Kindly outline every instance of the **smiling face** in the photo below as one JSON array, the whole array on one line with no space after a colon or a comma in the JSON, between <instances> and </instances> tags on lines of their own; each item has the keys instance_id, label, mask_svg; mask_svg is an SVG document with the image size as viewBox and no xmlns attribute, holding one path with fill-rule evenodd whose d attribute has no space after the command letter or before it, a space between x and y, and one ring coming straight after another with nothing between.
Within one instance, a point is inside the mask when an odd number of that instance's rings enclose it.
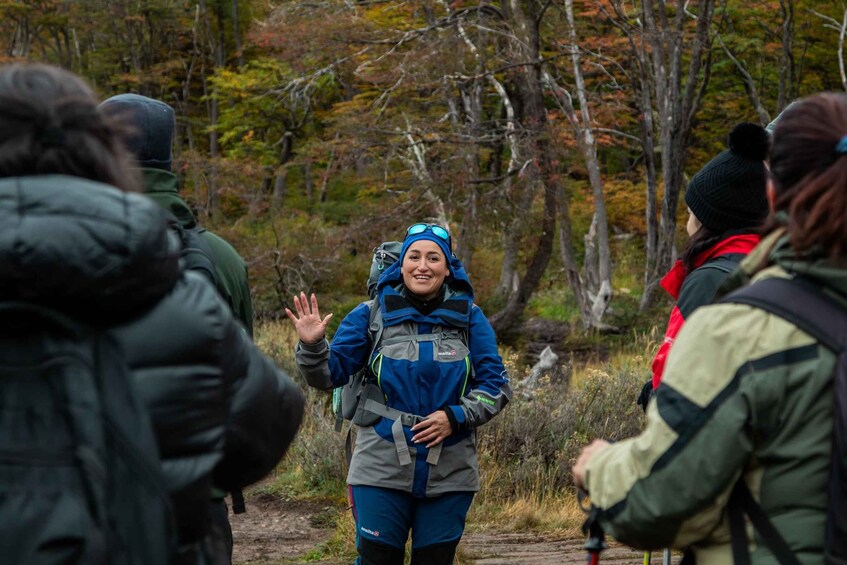
<instances>
[{"instance_id":1,"label":"smiling face","mask_svg":"<svg viewBox=\"0 0 847 565\"><path fill-rule=\"evenodd\" d=\"M435 242L427 240L420 240L411 244L404 257L401 269L404 283L407 289L423 300L428 300L437 295L446 277L450 274L446 259L440 247Z\"/></svg>"}]
</instances>

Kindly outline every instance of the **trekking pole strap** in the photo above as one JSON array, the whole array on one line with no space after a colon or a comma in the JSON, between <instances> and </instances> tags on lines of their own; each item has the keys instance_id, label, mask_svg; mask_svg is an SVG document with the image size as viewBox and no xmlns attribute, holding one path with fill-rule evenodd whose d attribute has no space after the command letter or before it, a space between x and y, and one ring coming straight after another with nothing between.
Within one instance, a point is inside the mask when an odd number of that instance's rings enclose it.
<instances>
[{"instance_id":1,"label":"trekking pole strap","mask_svg":"<svg viewBox=\"0 0 847 565\"><path fill-rule=\"evenodd\" d=\"M394 422L391 429L400 464L404 466L412 463L408 447L402 427L411 427L424 420L425 417L401 411L387 406L369 398L365 401L364 409L372 413L386 418ZM440 443L430 448L426 460L429 465L437 465L440 458L443 442Z\"/></svg>"}]
</instances>

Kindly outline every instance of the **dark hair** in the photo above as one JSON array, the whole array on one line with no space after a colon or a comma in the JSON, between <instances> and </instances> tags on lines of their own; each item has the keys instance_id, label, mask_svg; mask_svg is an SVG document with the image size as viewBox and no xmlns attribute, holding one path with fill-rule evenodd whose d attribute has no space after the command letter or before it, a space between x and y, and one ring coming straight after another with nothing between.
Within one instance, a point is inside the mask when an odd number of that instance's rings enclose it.
<instances>
[{"instance_id":1,"label":"dark hair","mask_svg":"<svg viewBox=\"0 0 847 565\"><path fill-rule=\"evenodd\" d=\"M90 87L76 75L56 67L39 64L16 64L0 67L0 177L8 177L59 174L75 176L106 183L127 191L138 191L137 176L130 169L131 160L117 136L122 129L121 124L104 116L98 111L96 98Z\"/></svg>"},{"instance_id":2,"label":"dark hair","mask_svg":"<svg viewBox=\"0 0 847 565\"><path fill-rule=\"evenodd\" d=\"M684 264L687 274L695 269L695 261L698 256L716 245L725 237L725 232L713 230L703 225L688 239L680 257L680 259Z\"/></svg>"},{"instance_id":3,"label":"dark hair","mask_svg":"<svg viewBox=\"0 0 847 565\"><path fill-rule=\"evenodd\" d=\"M788 216L787 229L792 249L799 254L815 249L832 258L847 256L847 155L836 151L836 147L847 132L847 95L835 93L823 93L806 98L792 105L780 117L774 133L770 167L775 190L774 208L776 212L785 212ZM772 231L781 224L776 218L771 218L766 231Z\"/></svg>"}]
</instances>

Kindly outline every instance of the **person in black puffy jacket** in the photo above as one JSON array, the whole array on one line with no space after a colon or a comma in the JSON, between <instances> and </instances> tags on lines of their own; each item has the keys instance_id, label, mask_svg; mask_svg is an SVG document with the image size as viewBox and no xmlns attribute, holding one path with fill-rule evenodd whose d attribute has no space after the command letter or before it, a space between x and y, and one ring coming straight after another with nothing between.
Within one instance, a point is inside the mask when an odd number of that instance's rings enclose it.
<instances>
[{"instance_id":1,"label":"person in black puffy jacket","mask_svg":"<svg viewBox=\"0 0 847 565\"><path fill-rule=\"evenodd\" d=\"M172 498L180 545L173 563L214 563L214 549L208 547L210 490L213 483L231 491L256 482L274 468L295 436L303 415L303 395L291 379L257 349L212 285L201 276L180 269L178 243L167 229L165 214L156 204L133 192L138 187L124 149L116 140L119 127L97 111L97 101L87 85L71 73L41 64L0 67L0 261L0 301L21 300L48 306L88 324L107 328L124 349L138 390L150 413L160 455L163 475Z\"/></svg>"}]
</instances>

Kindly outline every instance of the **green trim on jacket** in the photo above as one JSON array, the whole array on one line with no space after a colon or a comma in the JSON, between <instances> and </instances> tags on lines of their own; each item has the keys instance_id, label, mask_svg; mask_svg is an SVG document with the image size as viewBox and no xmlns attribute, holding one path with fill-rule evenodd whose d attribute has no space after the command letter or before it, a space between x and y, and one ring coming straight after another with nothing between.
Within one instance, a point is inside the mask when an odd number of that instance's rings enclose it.
<instances>
[{"instance_id":1,"label":"green trim on jacket","mask_svg":"<svg viewBox=\"0 0 847 565\"><path fill-rule=\"evenodd\" d=\"M670 354L663 381L647 411L647 426L640 436L615 443L592 458L586 470L586 483L603 528L618 540L638 548L693 547L699 565L732 563L725 509L732 486L741 475L802 563L821 565L832 426L832 379L836 356L789 322L759 309L739 304L716 304L698 309L684 325ZM731 279L738 282L788 275L787 268L811 276L831 290L847 290L847 271L832 268L824 261L798 261L780 233L766 239L742 264L742 271ZM751 542L752 564L776 563L769 549Z\"/></svg>"},{"instance_id":2,"label":"green trim on jacket","mask_svg":"<svg viewBox=\"0 0 847 565\"><path fill-rule=\"evenodd\" d=\"M222 238L207 230L203 230L200 234L208 245L216 271L217 287L218 292L230 306L236 317L240 320L251 337L253 333L253 311L249 283L248 270L245 262L235 249ZM176 175L170 172L153 168L141 168L146 195L158 204L173 214L184 229L195 229L198 225L195 217L188 204L178 195L178 181Z\"/></svg>"}]
</instances>

